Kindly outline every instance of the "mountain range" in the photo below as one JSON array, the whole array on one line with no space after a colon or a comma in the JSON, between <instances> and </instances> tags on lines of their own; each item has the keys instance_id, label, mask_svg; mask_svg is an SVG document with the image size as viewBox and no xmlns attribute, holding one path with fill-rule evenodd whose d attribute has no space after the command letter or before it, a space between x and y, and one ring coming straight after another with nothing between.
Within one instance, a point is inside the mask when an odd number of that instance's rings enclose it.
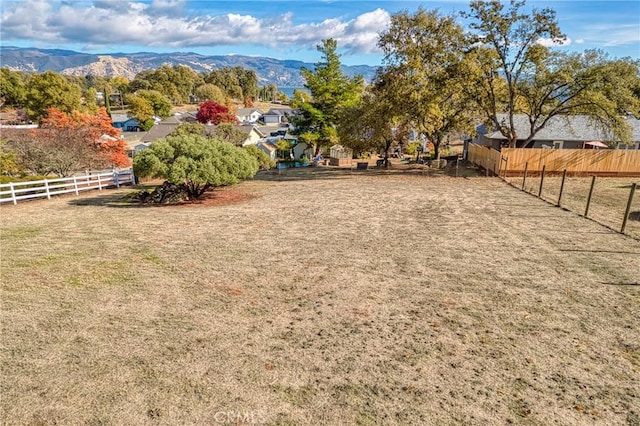
<instances>
[{"instance_id":1,"label":"mountain range","mask_svg":"<svg viewBox=\"0 0 640 426\"><path fill-rule=\"evenodd\" d=\"M60 74L82 76L88 75L105 76L122 76L132 80L140 71L156 69L163 65L185 65L200 73L209 72L214 69L238 66L255 71L261 85L274 84L280 87L302 87L305 82L300 73L300 68L314 69L314 64L293 60L280 60L266 57L233 55L206 55L190 52L156 53L145 52L129 53L90 54L67 50L52 49L25 48L10 46L0 46L0 66L19 71L34 72L54 71ZM349 76L362 75L366 81L371 81L378 67L364 65L358 66L342 66L343 72Z\"/></svg>"}]
</instances>

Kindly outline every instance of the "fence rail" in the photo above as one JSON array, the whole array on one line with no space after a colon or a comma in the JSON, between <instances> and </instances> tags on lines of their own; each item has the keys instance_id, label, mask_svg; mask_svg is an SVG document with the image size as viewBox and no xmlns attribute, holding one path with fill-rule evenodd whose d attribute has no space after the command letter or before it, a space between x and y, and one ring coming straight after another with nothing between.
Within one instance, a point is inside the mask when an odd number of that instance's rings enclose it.
<instances>
[{"instance_id":1,"label":"fence rail","mask_svg":"<svg viewBox=\"0 0 640 426\"><path fill-rule=\"evenodd\" d=\"M18 201L39 198L46 198L50 200L51 196L72 193L79 195L80 191L95 189L101 190L110 187L120 187L120 185L133 184L135 180L132 168L124 170L116 170L105 172L89 173L79 176L75 176L63 178L38 180L39 181L15 182L4 184L0 184L0 203L11 202L16 205Z\"/></svg>"}]
</instances>

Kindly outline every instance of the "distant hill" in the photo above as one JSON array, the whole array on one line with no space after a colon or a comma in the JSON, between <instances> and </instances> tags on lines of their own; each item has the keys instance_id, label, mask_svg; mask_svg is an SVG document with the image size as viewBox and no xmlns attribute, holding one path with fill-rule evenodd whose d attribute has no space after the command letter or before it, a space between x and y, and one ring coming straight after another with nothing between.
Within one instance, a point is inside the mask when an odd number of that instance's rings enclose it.
<instances>
[{"instance_id":1,"label":"distant hill","mask_svg":"<svg viewBox=\"0 0 640 426\"><path fill-rule=\"evenodd\" d=\"M0 46L0 55L2 67L29 72L43 72L49 70L68 75L77 75L122 76L132 80L140 71L158 68L163 65L186 65L198 72L206 72L227 66L231 67L238 66L255 71L261 85L275 84L279 87L303 87L304 81L300 74L300 68L305 67L313 70L315 64L292 60L281 60L264 57L253 57L236 55L212 56L188 52L158 53L141 52L137 53L89 54L67 50L51 49L23 48L9 46ZM347 75L352 76L360 74L368 81L373 80L377 67L360 65L358 66L343 66L343 72Z\"/></svg>"}]
</instances>

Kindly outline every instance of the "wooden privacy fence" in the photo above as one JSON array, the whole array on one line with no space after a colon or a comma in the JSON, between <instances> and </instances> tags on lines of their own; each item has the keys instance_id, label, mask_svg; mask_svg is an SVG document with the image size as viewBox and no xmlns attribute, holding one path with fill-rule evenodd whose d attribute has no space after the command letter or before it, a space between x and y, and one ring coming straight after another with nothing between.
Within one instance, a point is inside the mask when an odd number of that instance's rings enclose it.
<instances>
[{"instance_id":1,"label":"wooden privacy fence","mask_svg":"<svg viewBox=\"0 0 640 426\"><path fill-rule=\"evenodd\" d=\"M57 195L69 193L74 193L78 196L80 191L95 189L101 190L108 187L118 187L125 184L133 184L135 180L132 168L124 170L116 170L105 172L101 172L63 178L53 179L46 179L37 181L17 182L5 184L0 184L0 203L11 202L16 205L18 201L37 198L45 198L50 199L52 195Z\"/></svg>"},{"instance_id":2,"label":"wooden privacy fence","mask_svg":"<svg viewBox=\"0 0 640 426\"><path fill-rule=\"evenodd\" d=\"M469 144L467 156L467 160L488 171L492 171L496 176L501 166L501 153L498 151L490 147L473 144Z\"/></svg>"},{"instance_id":3,"label":"wooden privacy fence","mask_svg":"<svg viewBox=\"0 0 640 426\"><path fill-rule=\"evenodd\" d=\"M511 175L524 173L525 167L529 173L540 173L545 166L546 173L562 173L565 169L569 174L578 175L625 176L640 176L640 150L624 150L610 149L602 150L580 149L539 149L503 148L500 153L505 160L498 170Z\"/></svg>"}]
</instances>

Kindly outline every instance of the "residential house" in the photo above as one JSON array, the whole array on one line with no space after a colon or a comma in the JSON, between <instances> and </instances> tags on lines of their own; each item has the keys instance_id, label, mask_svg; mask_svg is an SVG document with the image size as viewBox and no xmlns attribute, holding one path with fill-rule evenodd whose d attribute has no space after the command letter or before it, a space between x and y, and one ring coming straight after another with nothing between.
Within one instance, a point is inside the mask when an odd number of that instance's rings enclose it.
<instances>
[{"instance_id":1,"label":"residential house","mask_svg":"<svg viewBox=\"0 0 640 426\"><path fill-rule=\"evenodd\" d=\"M599 146L593 142L615 142L615 137L609 132L589 117L584 115L574 115L572 116L555 116L539 131L535 134L534 139L525 147L534 148L579 149ZM499 149L506 144L506 138L498 131L482 125L476 128L477 135L472 141L479 145L487 145ZM517 147L524 147L524 142L530 134L530 128L528 117L522 113L514 116L516 132L518 136ZM629 115L625 118L632 130L632 139L636 150L640 148L640 120ZM497 118L505 121L509 119L505 113Z\"/></svg>"},{"instance_id":2,"label":"residential house","mask_svg":"<svg viewBox=\"0 0 640 426\"><path fill-rule=\"evenodd\" d=\"M236 115L237 120L241 123L246 124L252 124L257 122L263 114L261 110L253 108L239 108Z\"/></svg>"},{"instance_id":3,"label":"residential house","mask_svg":"<svg viewBox=\"0 0 640 426\"><path fill-rule=\"evenodd\" d=\"M120 129L125 132L131 132L142 131L139 123L137 119L133 117L130 117L126 114L114 114L111 116L113 124L112 124L114 128Z\"/></svg>"},{"instance_id":4,"label":"residential house","mask_svg":"<svg viewBox=\"0 0 640 426\"><path fill-rule=\"evenodd\" d=\"M187 114L175 115L157 123L145 134L140 139L140 143L149 143L167 136L179 126L185 122L190 122L191 117ZM257 142L266 136L254 126L250 125L235 125L234 127L242 131L246 134L246 138L243 143L243 145L252 144L257 144ZM206 133L210 135L215 134L216 126L214 125L205 125Z\"/></svg>"},{"instance_id":5,"label":"residential house","mask_svg":"<svg viewBox=\"0 0 640 426\"><path fill-rule=\"evenodd\" d=\"M283 137L281 138L283 139L291 144L297 144L298 140L298 135L295 135L288 130L287 130Z\"/></svg>"},{"instance_id":6,"label":"residential house","mask_svg":"<svg viewBox=\"0 0 640 426\"><path fill-rule=\"evenodd\" d=\"M131 144L127 144L127 148L126 152L128 157L133 158L136 153L144 149L150 148L149 147L150 143L140 143L133 145Z\"/></svg>"},{"instance_id":7,"label":"residential house","mask_svg":"<svg viewBox=\"0 0 640 426\"><path fill-rule=\"evenodd\" d=\"M240 130L246 134L246 138L242 144L242 146L253 145L257 145L259 141L261 141L265 136L259 129L252 125L235 125L234 127L239 130Z\"/></svg>"},{"instance_id":8,"label":"residential house","mask_svg":"<svg viewBox=\"0 0 640 426\"><path fill-rule=\"evenodd\" d=\"M183 123L179 116L174 115L164 120L155 123L153 127L141 137L140 142L145 143L150 143L156 140L161 139L167 136L181 124Z\"/></svg>"},{"instance_id":9,"label":"residential house","mask_svg":"<svg viewBox=\"0 0 640 426\"><path fill-rule=\"evenodd\" d=\"M261 118L264 123L268 125L271 124L280 124L288 122L288 118L293 114L293 108L271 108L268 112L263 114Z\"/></svg>"},{"instance_id":10,"label":"residential house","mask_svg":"<svg viewBox=\"0 0 640 426\"><path fill-rule=\"evenodd\" d=\"M275 160L277 156L277 146L273 143L266 140L262 140L257 143L257 147L269 155L269 157L273 160Z\"/></svg>"},{"instance_id":11,"label":"residential house","mask_svg":"<svg viewBox=\"0 0 640 426\"><path fill-rule=\"evenodd\" d=\"M293 150L293 154L295 159L299 159L305 157L309 159L311 159L314 155L314 151L312 146L308 146L306 143L302 142L295 144L292 149Z\"/></svg>"}]
</instances>

